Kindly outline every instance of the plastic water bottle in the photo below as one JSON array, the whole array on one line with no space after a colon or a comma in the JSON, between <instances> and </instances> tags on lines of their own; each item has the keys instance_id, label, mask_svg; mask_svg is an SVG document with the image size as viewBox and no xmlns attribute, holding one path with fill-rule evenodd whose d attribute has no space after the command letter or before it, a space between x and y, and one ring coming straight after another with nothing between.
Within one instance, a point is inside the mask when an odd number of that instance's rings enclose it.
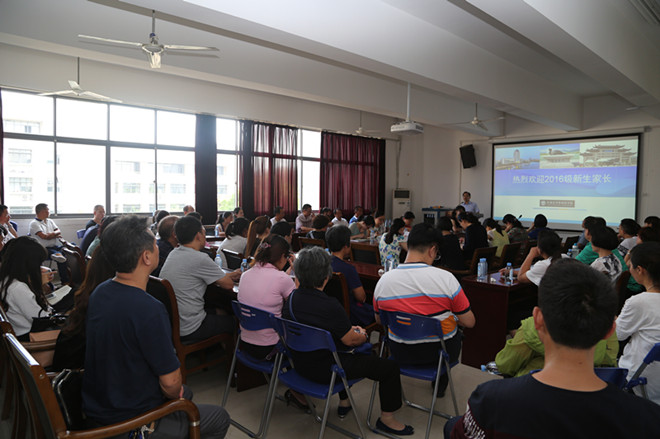
<instances>
[{"instance_id":1,"label":"plastic water bottle","mask_svg":"<svg viewBox=\"0 0 660 439\"><path fill-rule=\"evenodd\" d=\"M221 254L216 254L215 261L215 262L218 266L218 267L222 269L222 265L223 265L221 256L219 255Z\"/></svg>"},{"instance_id":2,"label":"plastic water bottle","mask_svg":"<svg viewBox=\"0 0 660 439\"><path fill-rule=\"evenodd\" d=\"M506 266L506 284L508 285L512 285L513 283L513 268L511 263L509 261Z\"/></svg>"},{"instance_id":3,"label":"plastic water bottle","mask_svg":"<svg viewBox=\"0 0 660 439\"><path fill-rule=\"evenodd\" d=\"M481 258L479 261L477 269L477 279L480 281L487 281L488 267L486 259L487 258Z\"/></svg>"},{"instance_id":4,"label":"plastic water bottle","mask_svg":"<svg viewBox=\"0 0 660 439\"><path fill-rule=\"evenodd\" d=\"M393 257L391 254L387 256L384 267L384 272L388 272L394 268L393 265Z\"/></svg>"},{"instance_id":5,"label":"plastic water bottle","mask_svg":"<svg viewBox=\"0 0 660 439\"><path fill-rule=\"evenodd\" d=\"M242 273L246 272L249 268L249 266L247 260L248 259L243 259L240 268Z\"/></svg>"},{"instance_id":6,"label":"plastic water bottle","mask_svg":"<svg viewBox=\"0 0 660 439\"><path fill-rule=\"evenodd\" d=\"M372 227L370 230L370 243L372 243L373 244L375 240L375 231Z\"/></svg>"},{"instance_id":7,"label":"plastic water bottle","mask_svg":"<svg viewBox=\"0 0 660 439\"><path fill-rule=\"evenodd\" d=\"M572 258L576 258L579 254L580 253L580 249L578 247L577 243L573 245L571 249L571 256Z\"/></svg>"}]
</instances>

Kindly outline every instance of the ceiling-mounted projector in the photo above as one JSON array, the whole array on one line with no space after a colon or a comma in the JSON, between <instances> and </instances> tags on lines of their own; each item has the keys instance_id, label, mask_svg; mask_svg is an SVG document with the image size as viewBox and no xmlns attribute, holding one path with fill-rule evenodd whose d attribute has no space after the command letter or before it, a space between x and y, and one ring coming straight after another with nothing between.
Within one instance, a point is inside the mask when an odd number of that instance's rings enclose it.
<instances>
[{"instance_id":1,"label":"ceiling-mounted projector","mask_svg":"<svg viewBox=\"0 0 660 439\"><path fill-rule=\"evenodd\" d=\"M391 132L394 133L406 135L409 134L422 134L424 131L424 127L420 124L413 121L405 121L398 123L391 126Z\"/></svg>"}]
</instances>

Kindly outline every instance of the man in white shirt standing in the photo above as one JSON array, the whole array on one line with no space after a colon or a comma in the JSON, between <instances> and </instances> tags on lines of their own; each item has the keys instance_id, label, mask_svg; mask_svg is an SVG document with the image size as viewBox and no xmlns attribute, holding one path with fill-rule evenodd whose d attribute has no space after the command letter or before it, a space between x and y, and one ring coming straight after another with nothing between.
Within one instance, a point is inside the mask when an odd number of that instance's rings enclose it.
<instances>
[{"instance_id":1,"label":"man in white shirt standing","mask_svg":"<svg viewBox=\"0 0 660 439\"><path fill-rule=\"evenodd\" d=\"M18 237L18 235L12 224L10 222L11 217L9 213L8 207L6 205L0 204L0 235L1 233L0 249L2 249L7 242L12 239Z\"/></svg>"},{"instance_id":2,"label":"man in white shirt standing","mask_svg":"<svg viewBox=\"0 0 660 439\"><path fill-rule=\"evenodd\" d=\"M471 199L471 193L466 191L462 193L463 200L464 201L459 204L464 207L466 212L468 212L472 213L476 216L479 217L480 212L479 209L478 205L475 203L470 201Z\"/></svg>"},{"instance_id":3,"label":"man in white shirt standing","mask_svg":"<svg viewBox=\"0 0 660 439\"><path fill-rule=\"evenodd\" d=\"M286 220L284 217L284 211L282 206L276 206L274 209L274 216L269 220L271 221L271 225L274 225L279 222L286 222Z\"/></svg>"},{"instance_id":4,"label":"man in white shirt standing","mask_svg":"<svg viewBox=\"0 0 660 439\"><path fill-rule=\"evenodd\" d=\"M36 218L30 222L29 229L29 234L37 240L49 253L51 259L57 262L61 283L68 283L68 273L66 263L66 259L61 252L61 242L59 239L61 236L61 232L56 224L49 217L49 206L45 203L40 203L35 206Z\"/></svg>"}]
</instances>

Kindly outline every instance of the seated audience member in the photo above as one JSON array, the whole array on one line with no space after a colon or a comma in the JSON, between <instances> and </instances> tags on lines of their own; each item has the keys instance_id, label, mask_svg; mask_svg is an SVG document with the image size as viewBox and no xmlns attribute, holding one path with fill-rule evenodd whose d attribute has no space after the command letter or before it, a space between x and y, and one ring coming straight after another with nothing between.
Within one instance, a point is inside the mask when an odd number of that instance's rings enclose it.
<instances>
[{"instance_id":1,"label":"seated audience member","mask_svg":"<svg viewBox=\"0 0 660 439\"><path fill-rule=\"evenodd\" d=\"M600 256L593 250L591 242L591 232L597 228L606 228L606 223L603 217L591 217L590 221L584 220L585 228L585 236L589 242L580 252L576 258L579 261L585 264L590 265ZM612 253L617 257L622 264L622 269L627 271L627 267L623 258L616 248Z\"/></svg>"},{"instance_id":2,"label":"seated audience member","mask_svg":"<svg viewBox=\"0 0 660 439\"><path fill-rule=\"evenodd\" d=\"M392 268L396 268L399 264L401 250L407 250L406 238L404 237L405 223L400 217L393 220L393 221L389 231L380 238L379 243L379 251L382 265L384 266L388 256L392 255Z\"/></svg>"},{"instance_id":3,"label":"seated audience member","mask_svg":"<svg viewBox=\"0 0 660 439\"><path fill-rule=\"evenodd\" d=\"M603 275L571 259L556 261L548 270L539 287L538 304L533 313L534 325L545 348L545 367L538 372L511 379L490 381L478 386L469 398L467 411L463 417L450 419L445 426L445 436L453 439L466 438L528 437L541 438L580 438L613 437L660 438L660 407L650 402L629 394L601 380L593 371L595 345L614 331L614 319L617 306L617 297L608 279Z\"/></svg>"},{"instance_id":4,"label":"seated audience member","mask_svg":"<svg viewBox=\"0 0 660 439\"><path fill-rule=\"evenodd\" d=\"M185 216L193 212L195 212L195 210L194 206L190 205L185 205L183 209L184 216Z\"/></svg>"},{"instance_id":5,"label":"seated audience member","mask_svg":"<svg viewBox=\"0 0 660 439\"><path fill-rule=\"evenodd\" d=\"M649 216L645 218L644 222L644 226L647 227L651 227L656 229L660 228L660 218L657 216Z\"/></svg>"},{"instance_id":6,"label":"seated audience member","mask_svg":"<svg viewBox=\"0 0 660 439\"><path fill-rule=\"evenodd\" d=\"M257 249L263 238L269 235L270 231L271 223L267 216L259 216L249 224L246 247L244 257L247 258L255 255Z\"/></svg>"},{"instance_id":7,"label":"seated audience member","mask_svg":"<svg viewBox=\"0 0 660 439\"><path fill-rule=\"evenodd\" d=\"M46 249L51 259L57 262L60 279L63 284L68 282L69 276L65 258L61 252L62 247L60 242L61 232L57 226L49 217L49 209L48 205L44 203L39 203L35 207L36 218L30 222L29 229L29 233L40 244Z\"/></svg>"},{"instance_id":8,"label":"seated audience member","mask_svg":"<svg viewBox=\"0 0 660 439\"><path fill-rule=\"evenodd\" d=\"M402 217L403 220L405 224L406 234L412 229L413 224L415 217L414 213L411 211L406 211Z\"/></svg>"},{"instance_id":9,"label":"seated audience member","mask_svg":"<svg viewBox=\"0 0 660 439\"><path fill-rule=\"evenodd\" d=\"M355 267L344 260L351 255L350 239L351 235L347 227L343 226L335 226L329 230L326 236L326 241L329 249L332 255L331 264L333 272L342 273L346 280L349 291L350 311L350 321L354 325L366 326L374 322L374 311L372 305L366 302L367 296L359 276Z\"/></svg>"},{"instance_id":10,"label":"seated audience member","mask_svg":"<svg viewBox=\"0 0 660 439\"><path fill-rule=\"evenodd\" d=\"M66 326L62 329L57 339L53 361L52 370L59 371L66 369L79 369L84 368L86 337L86 316L90 296L96 287L115 275L115 271L106 258L103 251L97 248L86 266L85 278L79 289L75 292L73 309L69 315Z\"/></svg>"},{"instance_id":11,"label":"seated audience member","mask_svg":"<svg viewBox=\"0 0 660 439\"><path fill-rule=\"evenodd\" d=\"M179 218L178 216L171 215L162 219L158 224L158 234L157 245L159 249L159 262L157 267L152 274L157 277L159 277L162 268L172 250L177 247L178 241L174 231L175 225Z\"/></svg>"},{"instance_id":12,"label":"seated audience member","mask_svg":"<svg viewBox=\"0 0 660 439\"><path fill-rule=\"evenodd\" d=\"M543 369L545 358L545 348L535 327L533 316L520 321L520 326L516 331L514 337L507 340L505 347L496 355L495 362L500 373L510 376L523 376L534 370ZM602 339L596 344L594 354L594 367L616 367L619 345L615 332L606 339Z\"/></svg>"},{"instance_id":13,"label":"seated audience member","mask_svg":"<svg viewBox=\"0 0 660 439\"><path fill-rule=\"evenodd\" d=\"M229 225L233 220L233 214L231 211L227 211L219 215L218 215L215 227L215 236L224 238L226 235L226 231Z\"/></svg>"},{"instance_id":14,"label":"seated audience member","mask_svg":"<svg viewBox=\"0 0 660 439\"><path fill-rule=\"evenodd\" d=\"M351 239L355 239L368 238L370 235L370 229L375 226L375 222L372 216L367 215L360 218L360 220L356 222L349 224L349 229L351 233Z\"/></svg>"},{"instance_id":15,"label":"seated audience member","mask_svg":"<svg viewBox=\"0 0 660 439\"><path fill-rule=\"evenodd\" d=\"M501 257L504 246L510 243L509 238L507 233L503 231L503 230L498 222L491 218L489 218L484 221L484 225L486 229L488 238L492 247L497 247L496 257Z\"/></svg>"},{"instance_id":16,"label":"seated audience member","mask_svg":"<svg viewBox=\"0 0 660 439\"><path fill-rule=\"evenodd\" d=\"M479 208L477 204L471 201L471 193L466 191L462 195L463 200L460 204L464 209L466 213L472 213L476 217L480 216Z\"/></svg>"},{"instance_id":17,"label":"seated audience member","mask_svg":"<svg viewBox=\"0 0 660 439\"><path fill-rule=\"evenodd\" d=\"M618 230L618 237L621 241L617 248L620 254L625 258L626 254L637 244L637 235L640 229L639 224L634 220L630 218L626 218L621 220Z\"/></svg>"},{"instance_id":18,"label":"seated audience member","mask_svg":"<svg viewBox=\"0 0 660 439\"><path fill-rule=\"evenodd\" d=\"M283 237L291 246L293 231L293 227L287 222L281 222L272 226L270 230L270 235L277 235Z\"/></svg>"},{"instance_id":19,"label":"seated audience member","mask_svg":"<svg viewBox=\"0 0 660 439\"><path fill-rule=\"evenodd\" d=\"M105 217L102 222L100 226L98 226L97 234L93 241L90 244L85 252L86 256L91 256L96 248L100 243L100 237L106 227L120 217L112 215ZM92 231L92 228L88 229Z\"/></svg>"},{"instance_id":20,"label":"seated audience member","mask_svg":"<svg viewBox=\"0 0 660 439\"><path fill-rule=\"evenodd\" d=\"M314 214L312 212L312 208L310 204L304 204L301 210L301 214L297 217L295 221L296 232L301 233L306 233L312 230L312 223L314 218Z\"/></svg>"},{"instance_id":21,"label":"seated audience member","mask_svg":"<svg viewBox=\"0 0 660 439\"><path fill-rule=\"evenodd\" d=\"M241 207L237 207L233 210L234 218L244 218L244 212L242 208Z\"/></svg>"},{"instance_id":22,"label":"seated audience member","mask_svg":"<svg viewBox=\"0 0 660 439\"><path fill-rule=\"evenodd\" d=\"M3 250L0 268L0 297L2 305L19 341L29 341L29 336L33 323L33 318L46 317L52 314L53 310L46 300L43 287L52 280L53 274L50 269L41 266L41 262L47 258L47 252L40 244L30 237L22 236L8 242Z\"/></svg>"},{"instance_id":23,"label":"seated audience member","mask_svg":"<svg viewBox=\"0 0 660 439\"><path fill-rule=\"evenodd\" d=\"M338 208L334 210L334 216L331 222L333 225L343 225L347 227L348 227L349 223L348 222L344 217L343 219L343 213L341 209Z\"/></svg>"},{"instance_id":24,"label":"seated audience member","mask_svg":"<svg viewBox=\"0 0 660 439\"><path fill-rule=\"evenodd\" d=\"M517 271L517 278L520 283L533 283L538 286L550 265L555 262L566 256L561 254L562 242L560 237L553 230L544 230L539 233L537 246L531 248L527 256L520 267ZM534 260L542 257L542 260L533 264ZM504 273L505 268L499 271Z\"/></svg>"},{"instance_id":25,"label":"seated audience member","mask_svg":"<svg viewBox=\"0 0 660 439\"><path fill-rule=\"evenodd\" d=\"M404 312L432 317L442 322L445 343L450 362L456 362L460 355L462 335L458 325L470 328L476 323L467 298L456 278L450 272L431 266L438 254L440 235L430 224L421 223L414 226L408 237L408 254L405 262L396 269L383 274L376 286L373 303L377 318L380 310ZM400 364L437 364L440 342L437 337L431 337L420 340L412 340L399 337L390 331L388 335L390 351ZM449 380L446 374L441 377L438 389L438 397L443 397Z\"/></svg>"},{"instance_id":26,"label":"seated audience member","mask_svg":"<svg viewBox=\"0 0 660 439\"><path fill-rule=\"evenodd\" d=\"M87 309L85 369L82 388L83 409L88 419L97 424L106 425L132 418L156 407L170 399L191 398L193 393L182 384L180 365L173 348L170 322L164 305L146 293L148 278L158 262L158 249L153 235L146 226L146 221L135 216L128 216L112 223L103 234L100 246L110 265L116 269L115 277L100 284L91 295ZM223 438L230 424L229 414L220 406L199 405L201 437L210 438ZM188 421L185 413L175 412L154 423L153 437L187 437Z\"/></svg>"},{"instance_id":27,"label":"seated audience member","mask_svg":"<svg viewBox=\"0 0 660 439\"><path fill-rule=\"evenodd\" d=\"M660 242L660 228L655 228L650 226L647 226L640 228L637 237L637 244L644 242Z\"/></svg>"},{"instance_id":28,"label":"seated audience member","mask_svg":"<svg viewBox=\"0 0 660 439\"><path fill-rule=\"evenodd\" d=\"M311 247L301 250L293 265L301 287L292 292L282 311L284 318L320 328L330 332L337 346L339 358L349 380L363 377L379 381L379 389L381 416L376 423L379 429L398 435L413 435L414 428L403 424L394 417L394 412L400 408L402 403L400 372L395 362L368 354L348 352L355 347L364 344L368 338L366 331L360 326L352 326L341 304L335 299L325 294L323 289L332 274L331 257L321 247ZM328 351L298 352L292 351L296 369L303 377L318 383L329 383L331 376L330 366L335 363ZM340 400L338 411L339 417L344 418L351 409L347 394L343 391L339 393Z\"/></svg>"},{"instance_id":29,"label":"seated audience member","mask_svg":"<svg viewBox=\"0 0 660 439\"><path fill-rule=\"evenodd\" d=\"M244 255L247 242L248 229L250 224L244 217L237 217L227 228L226 235L226 239L221 242L217 251L222 260L222 266L226 268L228 267L226 258L222 250L224 249L236 252L240 254Z\"/></svg>"},{"instance_id":30,"label":"seated audience member","mask_svg":"<svg viewBox=\"0 0 660 439\"><path fill-rule=\"evenodd\" d=\"M646 290L627 299L616 321L616 333L619 340L623 341L630 338L619 361L619 367L628 369L628 379L632 378L633 374L641 364L643 359L654 344L660 342L660 242L647 242L636 245L630 252L631 260L631 274L639 284L644 285ZM656 362L649 364L643 375L648 378L648 383L646 388L649 399L660 405L660 364ZM635 388L635 393L640 394L639 388Z\"/></svg>"},{"instance_id":31,"label":"seated audience member","mask_svg":"<svg viewBox=\"0 0 660 439\"><path fill-rule=\"evenodd\" d=\"M507 234L509 238L509 242L512 243L523 242L528 240L527 232L518 219L514 215L510 214L506 214L503 218L502 222L505 226L504 230Z\"/></svg>"},{"instance_id":32,"label":"seated audience member","mask_svg":"<svg viewBox=\"0 0 660 439\"><path fill-rule=\"evenodd\" d=\"M463 232L463 228L462 228L458 219L458 216L462 213L466 213L465 208L461 205L457 205L455 209L451 212L451 217L453 229L454 233L459 233Z\"/></svg>"},{"instance_id":33,"label":"seated audience member","mask_svg":"<svg viewBox=\"0 0 660 439\"><path fill-rule=\"evenodd\" d=\"M532 240L537 240L540 232L544 230L551 230L547 228L548 221L544 214L539 214L535 216L532 226L528 230L528 238Z\"/></svg>"},{"instance_id":34,"label":"seated audience member","mask_svg":"<svg viewBox=\"0 0 660 439\"><path fill-rule=\"evenodd\" d=\"M87 254L89 247L94 241L98 236L98 232L101 225L94 225L87 229L86 230L83 236L80 246L82 253Z\"/></svg>"},{"instance_id":35,"label":"seated audience member","mask_svg":"<svg viewBox=\"0 0 660 439\"><path fill-rule=\"evenodd\" d=\"M105 210L103 205L95 205L93 209L93 218L89 220L85 226L85 229L89 229L91 227L95 225L100 225L105 215Z\"/></svg>"},{"instance_id":36,"label":"seated audience member","mask_svg":"<svg viewBox=\"0 0 660 439\"><path fill-rule=\"evenodd\" d=\"M379 210L375 212L374 217L375 224L374 228L376 236L381 236L386 232L385 221L385 213Z\"/></svg>"},{"instance_id":37,"label":"seated audience member","mask_svg":"<svg viewBox=\"0 0 660 439\"><path fill-rule=\"evenodd\" d=\"M152 219L153 223L150 227L152 233L157 234L157 226L160 221L161 220L167 216L171 215L168 211L164 210L156 210L154 214Z\"/></svg>"},{"instance_id":38,"label":"seated audience member","mask_svg":"<svg viewBox=\"0 0 660 439\"><path fill-rule=\"evenodd\" d=\"M275 225L278 222L286 222L286 219L284 218L285 214L284 210L282 206L276 206L273 212L274 216L270 219L271 225Z\"/></svg>"},{"instance_id":39,"label":"seated audience member","mask_svg":"<svg viewBox=\"0 0 660 439\"><path fill-rule=\"evenodd\" d=\"M323 207L320 211L320 215L323 215L327 217L331 221L333 218L333 213L332 209L326 206L327 207Z\"/></svg>"},{"instance_id":40,"label":"seated audience member","mask_svg":"<svg viewBox=\"0 0 660 439\"><path fill-rule=\"evenodd\" d=\"M583 230L581 234L579 235L577 243L578 247L581 250L585 248L589 241L586 238L586 224L593 222L595 217L591 216L588 216L583 219L581 226Z\"/></svg>"},{"instance_id":41,"label":"seated audience member","mask_svg":"<svg viewBox=\"0 0 660 439\"><path fill-rule=\"evenodd\" d=\"M487 236L487 233L484 227L479 224L478 220L472 213L460 213L457 217L459 223L465 234L465 239L463 247L463 258L466 260L471 260L475 250L479 248L489 247Z\"/></svg>"},{"instance_id":42,"label":"seated audience member","mask_svg":"<svg viewBox=\"0 0 660 439\"><path fill-rule=\"evenodd\" d=\"M9 240L19 237L17 233L10 221L11 218L8 207L6 205L0 204L0 251Z\"/></svg>"},{"instance_id":43,"label":"seated audience member","mask_svg":"<svg viewBox=\"0 0 660 439\"><path fill-rule=\"evenodd\" d=\"M446 216L439 219L438 229L441 233L441 238L439 244L439 250L440 258L434 262L434 266L439 266L449 268L456 270L464 270L466 267L458 237L452 233L452 219Z\"/></svg>"},{"instance_id":44,"label":"seated audience member","mask_svg":"<svg viewBox=\"0 0 660 439\"><path fill-rule=\"evenodd\" d=\"M161 270L161 277L171 283L176 297L179 310L180 324L180 335L183 342L195 342L203 340L220 333L232 333L234 329L234 319L230 316L217 314L214 309L205 309L204 297L207 286L214 283L222 288L229 290L233 289L234 282L240 279L240 271L225 274L205 253L201 252L206 242L204 228L199 220L189 215L178 220L175 224L175 233L179 243L178 247L171 251Z\"/></svg>"},{"instance_id":45,"label":"seated audience member","mask_svg":"<svg viewBox=\"0 0 660 439\"><path fill-rule=\"evenodd\" d=\"M192 211L187 214L187 215L184 216L191 216L197 219L201 222L203 221L203 217L202 216L199 212L194 211Z\"/></svg>"},{"instance_id":46,"label":"seated audience member","mask_svg":"<svg viewBox=\"0 0 660 439\"><path fill-rule=\"evenodd\" d=\"M316 239L325 240L326 231L330 223L330 219L324 215L317 215L314 219L312 223L312 230L308 232L306 236L309 238Z\"/></svg>"},{"instance_id":47,"label":"seated audience member","mask_svg":"<svg viewBox=\"0 0 660 439\"><path fill-rule=\"evenodd\" d=\"M616 256L612 252L618 245L618 239L615 231L608 227L595 228L591 232L591 240L592 250L596 252L599 256L595 261L591 263L591 267L605 274L611 281L614 285L622 270L622 264Z\"/></svg>"},{"instance_id":48,"label":"seated audience member","mask_svg":"<svg viewBox=\"0 0 660 439\"><path fill-rule=\"evenodd\" d=\"M362 207L362 206L357 205L359 206L355 206L354 211L354 215L350 218L349 223L349 225L355 222L358 222L363 215L364 211Z\"/></svg>"}]
</instances>

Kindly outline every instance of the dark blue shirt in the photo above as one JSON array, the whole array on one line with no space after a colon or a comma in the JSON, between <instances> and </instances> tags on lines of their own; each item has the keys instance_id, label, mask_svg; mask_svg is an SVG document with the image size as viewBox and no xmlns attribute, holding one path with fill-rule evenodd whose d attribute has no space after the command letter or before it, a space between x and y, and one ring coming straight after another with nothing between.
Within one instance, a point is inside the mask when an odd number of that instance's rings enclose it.
<instances>
[{"instance_id":1,"label":"dark blue shirt","mask_svg":"<svg viewBox=\"0 0 660 439\"><path fill-rule=\"evenodd\" d=\"M347 282L348 287L351 291L362 286L362 284L356 269L355 267L348 263L333 255L332 259L331 264L333 272L337 272L343 274Z\"/></svg>"},{"instance_id":2,"label":"dark blue shirt","mask_svg":"<svg viewBox=\"0 0 660 439\"><path fill-rule=\"evenodd\" d=\"M375 318L373 306L367 303L358 302L353 295L353 290L362 286L360 278L355 267L333 255L331 263L333 272L338 272L343 274L346 280L349 291L350 309L350 320L353 325L366 326L374 322Z\"/></svg>"},{"instance_id":3,"label":"dark blue shirt","mask_svg":"<svg viewBox=\"0 0 660 439\"><path fill-rule=\"evenodd\" d=\"M111 279L99 285L90 296L86 327L87 334L84 378L83 383L83 409L87 416L99 423L105 425L128 419L162 404L166 400L159 386L159 376L174 372L180 365L173 348L169 318L164 305L141 289L116 282Z\"/></svg>"}]
</instances>

